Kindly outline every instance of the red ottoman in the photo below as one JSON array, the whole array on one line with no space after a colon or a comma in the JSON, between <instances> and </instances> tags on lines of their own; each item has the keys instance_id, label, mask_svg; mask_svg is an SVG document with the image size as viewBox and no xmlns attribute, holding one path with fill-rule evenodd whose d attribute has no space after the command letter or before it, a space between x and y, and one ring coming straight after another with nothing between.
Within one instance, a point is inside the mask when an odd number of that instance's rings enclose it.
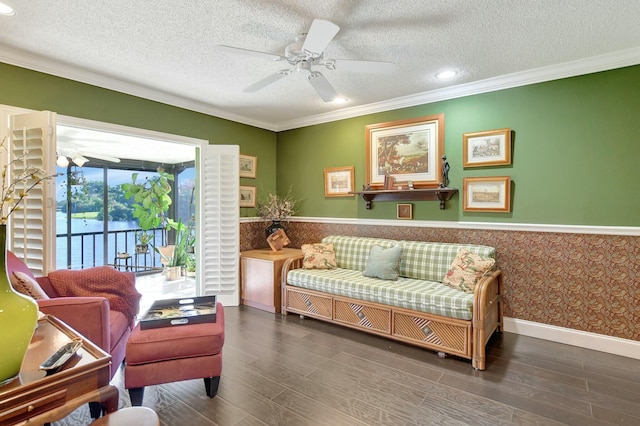
<instances>
[{"instance_id":1,"label":"red ottoman","mask_svg":"<svg viewBox=\"0 0 640 426\"><path fill-rule=\"evenodd\" d=\"M124 374L125 388L129 390L132 406L141 406L145 386L199 378L204 378L206 393L210 398L217 394L222 367L222 350L224 342L224 313L222 304L217 302L215 323L190 324L142 330L138 324L130 335L126 345L126 362Z\"/></svg>"}]
</instances>

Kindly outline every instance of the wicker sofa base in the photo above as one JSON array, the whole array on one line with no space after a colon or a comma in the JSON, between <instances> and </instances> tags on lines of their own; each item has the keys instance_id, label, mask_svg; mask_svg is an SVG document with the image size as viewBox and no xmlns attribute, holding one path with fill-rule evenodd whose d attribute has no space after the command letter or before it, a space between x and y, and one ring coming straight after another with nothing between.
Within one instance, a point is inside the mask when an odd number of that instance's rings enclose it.
<instances>
[{"instance_id":1,"label":"wicker sofa base","mask_svg":"<svg viewBox=\"0 0 640 426\"><path fill-rule=\"evenodd\" d=\"M295 313L382 336L442 353L454 355L471 360L472 367L483 371L486 367L486 345L493 333L502 328L502 272L496 269L489 275L485 275L476 283L471 310L471 318L463 319L446 316L449 311L442 309L432 313L419 311L418 305L409 307L394 307L395 300L390 293L367 293L376 298L376 302L353 298L368 292L348 292L349 280L339 289L336 283L350 274L337 273L338 280L328 271L327 275L294 270L303 268L303 254L290 258L283 264L281 277L282 301L282 314ZM426 281L423 287L417 286L416 299L437 300L438 288L431 285L433 272L437 270L436 276L443 276L459 250L456 244L404 241L403 246L403 255L407 255L400 267L404 277ZM322 241L334 244L338 268L355 271L362 269L370 249L374 245L390 247L395 241L363 237L329 236ZM482 252L493 248L482 246L471 246ZM375 287L376 283L362 283L358 285ZM353 279L358 280L357 273Z\"/></svg>"},{"instance_id":2,"label":"wicker sofa base","mask_svg":"<svg viewBox=\"0 0 640 426\"><path fill-rule=\"evenodd\" d=\"M286 286L285 304L286 312L300 314L391 338L397 340L469 359L472 359L472 330L471 321L455 319L393 307L386 305L349 298L290 286Z\"/></svg>"},{"instance_id":3,"label":"wicker sofa base","mask_svg":"<svg viewBox=\"0 0 640 426\"><path fill-rule=\"evenodd\" d=\"M496 272L481 295L476 295L474 320L464 320L436 315L321 292L288 285L283 282L283 299L282 314L295 313L379 335L446 354L450 354L471 360L473 367L479 370L485 370L486 364L485 347L493 332L500 330L502 318L499 288L501 284L501 275Z\"/></svg>"}]
</instances>

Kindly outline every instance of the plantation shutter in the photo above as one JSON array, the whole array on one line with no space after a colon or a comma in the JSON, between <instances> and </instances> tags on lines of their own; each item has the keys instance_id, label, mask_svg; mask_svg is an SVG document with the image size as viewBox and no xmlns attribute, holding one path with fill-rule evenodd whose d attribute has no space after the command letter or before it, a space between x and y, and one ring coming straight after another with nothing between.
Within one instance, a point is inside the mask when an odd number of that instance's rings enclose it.
<instances>
[{"instance_id":1,"label":"plantation shutter","mask_svg":"<svg viewBox=\"0 0 640 426\"><path fill-rule=\"evenodd\" d=\"M199 294L208 295L217 295L218 301L228 306L239 306L239 300L239 147L228 145L204 145L201 150L198 174L199 206L199 219L196 226L197 236L200 240L197 264L199 283Z\"/></svg>"},{"instance_id":2,"label":"plantation shutter","mask_svg":"<svg viewBox=\"0 0 640 426\"><path fill-rule=\"evenodd\" d=\"M26 263L29 268L36 276L45 275L55 267L55 179L48 179L32 189L22 202L20 210L14 211L10 218L8 227L9 243L7 247ZM56 146L55 131L56 113L47 111L10 116L9 160L11 165L9 169L9 180L13 176L17 176L27 168L36 168L42 170L46 176L54 175L55 171L55 158ZM23 182L16 187L18 191L30 185Z\"/></svg>"}]
</instances>

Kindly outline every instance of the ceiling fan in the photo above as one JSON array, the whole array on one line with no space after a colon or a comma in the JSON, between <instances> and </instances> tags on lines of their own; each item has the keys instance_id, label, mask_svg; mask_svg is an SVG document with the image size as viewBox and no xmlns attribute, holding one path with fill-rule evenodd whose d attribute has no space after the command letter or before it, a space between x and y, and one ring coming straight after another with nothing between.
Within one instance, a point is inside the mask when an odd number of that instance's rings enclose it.
<instances>
[{"instance_id":1,"label":"ceiling fan","mask_svg":"<svg viewBox=\"0 0 640 426\"><path fill-rule=\"evenodd\" d=\"M331 59L325 58L324 51L340 29L337 25L325 20L315 19L307 33L300 34L295 40L285 48L284 56L280 55L222 45L215 46L220 50L277 61L287 61L293 68L283 69L245 88L243 92L256 92L295 72L308 71L307 79L324 102L330 102L338 98L338 94L323 74L312 67L323 67L330 70L353 72L359 72L385 74L393 72L396 63L390 62L341 59Z\"/></svg>"},{"instance_id":2,"label":"ceiling fan","mask_svg":"<svg viewBox=\"0 0 640 426\"><path fill-rule=\"evenodd\" d=\"M118 163L122 160L119 158L101 153L95 152L85 143L73 139L58 135L57 140L57 145L56 149L58 157L57 164L61 167L66 167L69 163L69 159L76 165L81 167L92 158L110 162Z\"/></svg>"}]
</instances>

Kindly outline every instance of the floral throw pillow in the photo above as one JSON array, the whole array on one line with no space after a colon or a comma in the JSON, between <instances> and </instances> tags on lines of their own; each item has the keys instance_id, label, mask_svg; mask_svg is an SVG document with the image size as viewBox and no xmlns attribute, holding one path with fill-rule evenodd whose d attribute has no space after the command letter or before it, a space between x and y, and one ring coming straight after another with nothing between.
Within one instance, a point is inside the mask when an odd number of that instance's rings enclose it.
<instances>
[{"instance_id":1,"label":"floral throw pillow","mask_svg":"<svg viewBox=\"0 0 640 426\"><path fill-rule=\"evenodd\" d=\"M476 285L480 278L494 270L495 266L495 259L482 257L463 248L460 249L452 263L449 270L443 279L442 283L447 285L455 289L469 293L474 293Z\"/></svg>"},{"instance_id":2,"label":"floral throw pillow","mask_svg":"<svg viewBox=\"0 0 640 426\"><path fill-rule=\"evenodd\" d=\"M300 247L304 256L303 263L303 269L335 269L337 266L333 243L315 243L313 244L304 244Z\"/></svg>"}]
</instances>

